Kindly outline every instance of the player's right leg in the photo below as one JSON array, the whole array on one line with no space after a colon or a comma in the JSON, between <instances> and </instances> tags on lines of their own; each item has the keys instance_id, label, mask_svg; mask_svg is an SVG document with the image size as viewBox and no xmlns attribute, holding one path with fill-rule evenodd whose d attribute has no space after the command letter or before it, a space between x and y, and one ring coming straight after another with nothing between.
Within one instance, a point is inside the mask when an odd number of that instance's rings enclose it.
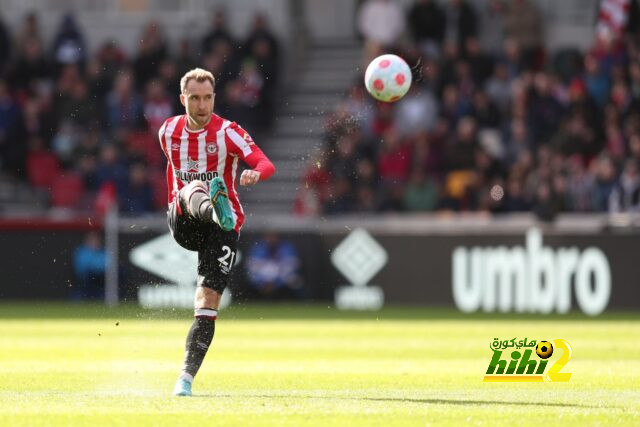
<instances>
[{"instance_id":1,"label":"player's right leg","mask_svg":"<svg viewBox=\"0 0 640 427\"><path fill-rule=\"evenodd\" d=\"M184 206L191 217L208 222L214 222L220 226L223 230L228 231L235 227L235 220L232 213L227 190L223 180L217 177L211 181L209 190L204 182L197 180L193 181L181 189L179 195L182 206Z\"/></svg>"},{"instance_id":2,"label":"player's right leg","mask_svg":"<svg viewBox=\"0 0 640 427\"><path fill-rule=\"evenodd\" d=\"M229 231L234 229L236 222L231 209L231 203L228 196L228 191L223 179L219 177L215 177L210 181L209 191L210 199L220 226L225 231Z\"/></svg>"}]
</instances>

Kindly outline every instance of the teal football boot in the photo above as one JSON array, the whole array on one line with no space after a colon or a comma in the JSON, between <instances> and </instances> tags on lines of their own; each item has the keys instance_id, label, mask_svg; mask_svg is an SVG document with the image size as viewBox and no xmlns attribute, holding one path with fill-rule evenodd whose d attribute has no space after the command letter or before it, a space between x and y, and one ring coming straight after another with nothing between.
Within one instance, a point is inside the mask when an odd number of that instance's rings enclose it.
<instances>
[{"instance_id":1,"label":"teal football boot","mask_svg":"<svg viewBox=\"0 0 640 427\"><path fill-rule=\"evenodd\" d=\"M222 178L216 177L210 181L209 192L211 202L218 220L217 222L224 231L228 231L233 230L236 224L231 208L231 203L228 196L227 188Z\"/></svg>"},{"instance_id":2,"label":"teal football boot","mask_svg":"<svg viewBox=\"0 0 640 427\"><path fill-rule=\"evenodd\" d=\"M173 395L178 396L192 396L192 383L188 381L185 379L178 379L176 383L173 391Z\"/></svg>"}]
</instances>

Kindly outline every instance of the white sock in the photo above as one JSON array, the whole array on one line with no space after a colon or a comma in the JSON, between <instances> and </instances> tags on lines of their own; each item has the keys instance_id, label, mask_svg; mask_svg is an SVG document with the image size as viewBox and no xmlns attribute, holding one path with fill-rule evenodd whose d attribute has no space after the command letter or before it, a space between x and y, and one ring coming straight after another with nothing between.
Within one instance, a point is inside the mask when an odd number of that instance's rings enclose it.
<instances>
[{"instance_id":1,"label":"white sock","mask_svg":"<svg viewBox=\"0 0 640 427\"><path fill-rule=\"evenodd\" d=\"M193 382L194 378L192 375L186 372L182 372L180 376L179 375L179 380L183 380L183 379L191 383Z\"/></svg>"}]
</instances>

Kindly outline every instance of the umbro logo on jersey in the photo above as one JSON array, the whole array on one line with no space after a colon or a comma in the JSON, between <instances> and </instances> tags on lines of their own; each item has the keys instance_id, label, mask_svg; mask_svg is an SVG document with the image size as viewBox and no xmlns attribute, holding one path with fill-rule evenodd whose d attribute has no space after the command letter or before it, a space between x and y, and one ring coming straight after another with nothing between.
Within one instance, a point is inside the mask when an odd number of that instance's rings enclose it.
<instances>
[{"instance_id":1,"label":"umbro logo on jersey","mask_svg":"<svg viewBox=\"0 0 640 427\"><path fill-rule=\"evenodd\" d=\"M217 151L217 145L213 144L210 144L206 146L206 150L208 154L215 154Z\"/></svg>"},{"instance_id":2,"label":"umbro logo on jersey","mask_svg":"<svg viewBox=\"0 0 640 427\"><path fill-rule=\"evenodd\" d=\"M180 150L180 144L178 143L173 143L171 146L171 150L173 151L177 151Z\"/></svg>"}]
</instances>

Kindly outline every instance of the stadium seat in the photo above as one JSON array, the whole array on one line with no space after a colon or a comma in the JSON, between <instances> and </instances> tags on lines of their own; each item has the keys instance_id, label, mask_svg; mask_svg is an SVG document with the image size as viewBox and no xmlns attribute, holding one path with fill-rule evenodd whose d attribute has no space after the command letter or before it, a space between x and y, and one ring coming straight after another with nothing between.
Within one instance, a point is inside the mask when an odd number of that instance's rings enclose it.
<instances>
[{"instance_id":1,"label":"stadium seat","mask_svg":"<svg viewBox=\"0 0 640 427\"><path fill-rule=\"evenodd\" d=\"M29 181L34 187L43 188L50 188L51 185L55 177L59 176L60 166L57 158L53 153L43 150L29 152L27 159L27 173Z\"/></svg>"},{"instance_id":2,"label":"stadium seat","mask_svg":"<svg viewBox=\"0 0 640 427\"><path fill-rule=\"evenodd\" d=\"M51 202L53 207L75 207L84 195L84 184L81 176L74 173L65 173L58 176L53 180L51 188Z\"/></svg>"}]
</instances>

